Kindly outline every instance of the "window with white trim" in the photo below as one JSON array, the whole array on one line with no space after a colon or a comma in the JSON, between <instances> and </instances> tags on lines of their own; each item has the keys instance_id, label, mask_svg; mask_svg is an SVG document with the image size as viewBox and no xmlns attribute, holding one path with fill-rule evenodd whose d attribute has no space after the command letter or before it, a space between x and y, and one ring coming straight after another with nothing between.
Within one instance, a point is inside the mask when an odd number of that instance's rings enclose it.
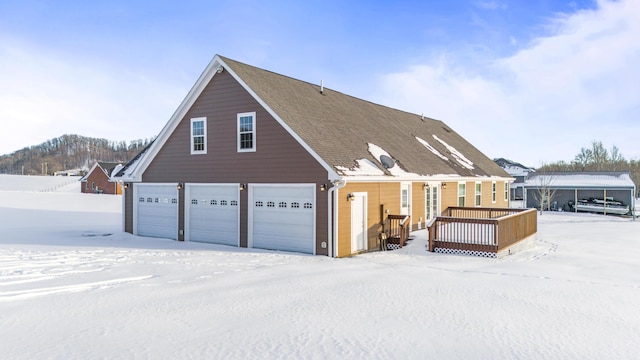
<instances>
[{"instance_id":1,"label":"window with white trim","mask_svg":"<svg viewBox=\"0 0 640 360\"><path fill-rule=\"evenodd\" d=\"M507 201L509 200L509 196L510 190L509 182L505 181L504 184L504 200Z\"/></svg>"},{"instance_id":2,"label":"window with white trim","mask_svg":"<svg viewBox=\"0 0 640 360\"><path fill-rule=\"evenodd\" d=\"M497 188L496 183L494 180L492 183L492 202L495 203L497 199Z\"/></svg>"},{"instance_id":3,"label":"window with white trim","mask_svg":"<svg viewBox=\"0 0 640 360\"><path fill-rule=\"evenodd\" d=\"M440 187L436 186L432 188L432 216L439 216L439 205L438 190L439 188Z\"/></svg>"},{"instance_id":4,"label":"window with white trim","mask_svg":"<svg viewBox=\"0 0 640 360\"><path fill-rule=\"evenodd\" d=\"M431 195L431 188L426 186L425 191L425 205L426 203L425 209L426 213L425 214L425 218L428 220L432 218L431 209L431 202L432 204Z\"/></svg>"},{"instance_id":5,"label":"window with white trim","mask_svg":"<svg viewBox=\"0 0 640 360\"><path fill-rule=\"evenodd\" d=\"M482 183L478 182L476 182L475 185L475 206L479 207L482 203L481 194L482 196Z\"/></svg>"},{"instance_id":6,"label":"window with white trim","mask_svg":"<svg viewBox=\"0 0 640 360\"><path fill-rule=\"evenodd\" d=\"M241 113L237 114L237 152L251 152L256 150L256 112L250 112L248 113Z\"/></svg>"},{"instance_id":7,"label":"window with white trim","mask_svg":"<svg viewBox=\"0 0 640 360\"><path fill-rule=\"evenodd\" d=\"M464 183L459 183L458 186L458 205L459 207L463 207L465 206L466 188L466 184Z\"/></svg>"},{"instance_id":8,"label":"window with white trim","mask_svg":"<svg viewBox=\"0 0 640 360\"><path fill-rule=\"evenodd\" d=\"M408 197L409 197L407 188L403 188L401 191L401 207L404 208L408 208Z\"/></svg>"},{"instance_id":9,"label":"window with white trim","mask_svg":"<svg viewBox=\"0 0 640 360\"><path fill-rule=\"evenodd\" d=\"M207 124L206 117L201 117L197 118L191 118L191 154L207 154L207 130L206 126Z\"/></svg>"}]
</instances>

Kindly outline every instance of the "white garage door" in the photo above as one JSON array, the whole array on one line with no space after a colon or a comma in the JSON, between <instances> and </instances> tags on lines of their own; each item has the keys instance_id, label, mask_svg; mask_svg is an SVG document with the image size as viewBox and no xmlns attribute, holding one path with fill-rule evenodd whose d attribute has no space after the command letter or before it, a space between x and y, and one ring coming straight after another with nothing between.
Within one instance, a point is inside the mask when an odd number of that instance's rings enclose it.
<instances>
[{"instance_id":1,"label":"white garage door","mask_svg":"<svg viewBox=\"0 0 640 360\"><path fill-rule=\"evenodd\" d=\"M177 239L178 217L178 191L175 184L164 184L160 185L152 184L134 184L134 200L136 227L134 233L140 236L156 237Z\"/></svg>"},{"instance_id":2,"label":"white garage door","mask_svg":"<svg viewBox=\"0 0 640 360\"><path fill-rule=\"evenodd\" d=\"M299 252L314 254L315 248L315 184L262 185L250 184L249 217L249 247Z\"/></svg>"},{"instance_id":3,"label":"white garage door","mask_svg":"<svg viewBox=\"0 0 640 360\"><path fill-rule=\"evenodd\" d=\"M239 184L187 184L185 190L186 206L186 240L200 242L239 246Z\"/></svg>"}]
</instances>

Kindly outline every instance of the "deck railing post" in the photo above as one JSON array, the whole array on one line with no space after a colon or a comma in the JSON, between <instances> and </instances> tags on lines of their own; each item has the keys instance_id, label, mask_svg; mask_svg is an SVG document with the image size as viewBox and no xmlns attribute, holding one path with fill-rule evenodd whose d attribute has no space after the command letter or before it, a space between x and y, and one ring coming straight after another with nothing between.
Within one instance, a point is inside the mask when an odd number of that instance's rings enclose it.
<instances>
[{"instance_id":1,"label":"deck railing post","mask_svg":"<svg viewBox=\"0 0 640 360\"><path fill-rule=\"evenodd\" d=\"M434 234L437 220L431 223L433 224L429 227L428 233L429 235L428 244L428 250L429 252L433 252Z\"/></svg>"}]
</instances>

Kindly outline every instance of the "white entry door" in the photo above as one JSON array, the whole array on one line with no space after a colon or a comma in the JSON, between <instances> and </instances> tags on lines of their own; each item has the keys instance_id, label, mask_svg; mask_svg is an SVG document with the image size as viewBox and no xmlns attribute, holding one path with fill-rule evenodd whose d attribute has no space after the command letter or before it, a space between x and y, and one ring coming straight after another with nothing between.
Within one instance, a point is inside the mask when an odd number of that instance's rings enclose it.
<instances>
[{"instance_id":1,"label":"white entry door","mask_svg":"<svg viewBox=\"0 0 640 360\"><path fill-rule=\"evenodd\" d=\"M185 207L186 229L185 240L235 246L239 246L239 219L240 215L239 196L239 184L185 184Z\"/></svg>"},{"instance_id":2,"label":"white entry door","mask_svg":"<svg viewBox=\"0 0 640 360\"><path fill-rule=\"evenodd\" d=\"M178 231L178 192L176 184L134 184L134 234L141 236L167 238L176 240Z\"/></svg>"},{"instance_id":3,"label":"white entry door","mask_svg":"<svg viewBox=\"0 0 640 360\"><path fill-rule=\"evenodd\" d=\"M249 247L307 253L315 254L315 221L316 217L315 184L249 184Z\"/></svg>"},{"instance_id":4,"label":"white entry door","mask_svg":"<svg viewBox=\"0 0 640 360\"><path fill-rule=\"evenodd\" d=\"M358 192L353 193L355 196L351 201L351 252L354 253L369 249L368 248L367 204L367 192Z\"/></svg>"}]
</instances>

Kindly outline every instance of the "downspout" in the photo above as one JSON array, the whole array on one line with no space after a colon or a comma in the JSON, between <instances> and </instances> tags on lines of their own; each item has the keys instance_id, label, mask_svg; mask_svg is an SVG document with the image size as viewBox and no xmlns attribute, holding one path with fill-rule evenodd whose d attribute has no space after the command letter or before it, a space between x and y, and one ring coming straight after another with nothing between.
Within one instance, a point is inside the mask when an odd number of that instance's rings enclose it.
<instances>
[{"instance_id":1,"label":"downspout","mask_svg":"<svg viewBox=\"0 0 640 360\"><path fill-rule=\"evenodd\" d=\"M120 184L122 184L121 188L122 208L122 219L121 217L122 223L122 233L126 232L126 194L125 192L126 190L123 183ZM116 181L116 187L118 183Z\"/></svg>"},{"instance_id":2,"label":"downspout","mask_svg":"<svg viewBox=\"0 0 640 360\"><path fill-rule=\"evenodd\" d=\"M634 183L633 190L632 190L633 192L631 198L631 204L632 208L631 209L632 214L632 218L635 222L636 218L636 213L635 209L636 203L636 188Z\"/></svg>"},{"instance_id":3,"label":"downspout","mask_svg":"<svg viewBox=\"0 0 640 360\"><path fill-rule=\"evenodd\" d=\"M338 190L346 186L347 181L343 180L332 181L333 186L329 188L328 195L328 226L329 246L329 257L336 257L337 249L335 252L333 248L337 248L337 244L333 245L336 241L337 235L338 209L337 202L337 194L336 190Z\"/></svg>"}]
</instances>

